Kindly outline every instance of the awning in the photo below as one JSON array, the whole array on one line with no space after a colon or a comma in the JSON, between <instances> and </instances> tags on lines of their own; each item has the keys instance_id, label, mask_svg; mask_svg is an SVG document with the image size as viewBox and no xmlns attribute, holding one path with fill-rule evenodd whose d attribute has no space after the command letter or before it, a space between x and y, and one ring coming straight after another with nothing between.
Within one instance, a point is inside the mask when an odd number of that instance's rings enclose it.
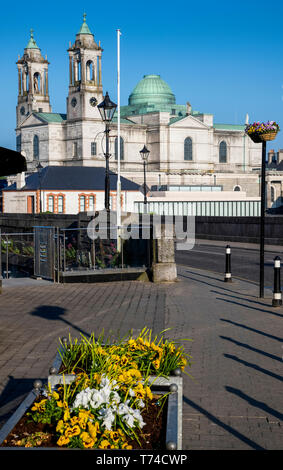
<instances>
[{"instance_id":1,"label":"awning","mask_svg":"<svg viewBox=\"0 0 283 470\"><path fill-rule=\"evenodd\" d=\"M6 148L0 147L0 177L4 176L8 176L27 171L26 161L25 157L18 152Z\"/></svg>"}]
</instances>

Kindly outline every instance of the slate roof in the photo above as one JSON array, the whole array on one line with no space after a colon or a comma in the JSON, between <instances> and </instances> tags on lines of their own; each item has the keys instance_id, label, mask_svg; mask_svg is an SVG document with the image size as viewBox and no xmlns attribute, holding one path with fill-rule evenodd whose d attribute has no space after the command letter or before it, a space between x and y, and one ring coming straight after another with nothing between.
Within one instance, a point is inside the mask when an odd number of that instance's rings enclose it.
<instances>
[{"instance_id":1,"label":"slate roof","mask_svg":"<svg viewBox=\"0 0 283 470\"><path fill-rule=\"evenodd\" d=\"M105 168L101 167L71 166L69 167L61 166L48 166L40 170L40 182L38 172L35 172L26 177L26 183L22 190L35 190L39 189L46 190L92 190L92 191L105 189ZM139 191L140 185L137 184L128 179L121 176L121 190ZM110 190L117 190L117 175L110 170ZM16 184L7 187L6 190L16 190Z\"/></svg>"}]
</instances>

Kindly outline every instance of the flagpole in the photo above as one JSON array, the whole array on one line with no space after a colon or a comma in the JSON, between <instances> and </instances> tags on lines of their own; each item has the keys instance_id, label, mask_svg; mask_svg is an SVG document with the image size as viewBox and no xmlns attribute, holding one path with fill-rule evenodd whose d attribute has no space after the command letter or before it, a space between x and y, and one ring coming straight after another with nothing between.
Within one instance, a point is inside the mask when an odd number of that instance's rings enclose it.
<instances>
[{"instance_id":1,"label":"flagpole","mask_svg":"<svg viewBox=\"0 0 283 470\"><path fill-rule=\"evenodd\" d=\"M120 227L121 225L121 190L120 167L120 37L121 33L119 29L117 29L117 100L118 120L118 124L117 147L117 176L118 174L117 181L117 226ZM118 227L117 236L117 248L120 253L121 250L121 244L120 231Z\"/></svg>"}]
</instances>

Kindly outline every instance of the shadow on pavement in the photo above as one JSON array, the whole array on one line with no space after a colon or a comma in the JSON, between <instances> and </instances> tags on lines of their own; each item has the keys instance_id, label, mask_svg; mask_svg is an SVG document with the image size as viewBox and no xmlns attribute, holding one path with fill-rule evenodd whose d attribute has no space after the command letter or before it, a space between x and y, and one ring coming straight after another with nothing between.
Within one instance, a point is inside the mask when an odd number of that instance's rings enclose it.
<instances>
[{"instance_id":1,"label":"shadow on pavement","mask_svg":"<svg viewBox=\"0 0 283 470\"><path fill-rule=\"evenodd\" d=\"M249 446L250 448L258 450L264 450L264 448L239 432L235 429L219 420L218 418L214 416L206 410L201 407L195 403L191 400L184 396L183 399L184 402L196 410L212 422L222 428L229 433L235 437Z\"/></svg>"},{"instance_id":2,"label":"shadow on pavement","mask_svg":"<svg viewBox=\"0 0 283 470\"><path fill-rule=\"evenodd\" d=\"M245 325L244 324L235 322L227 319L221 318L220 317L220 321L226 322L234 325L248 330L259 334L270 338L280 342L283 342L283 339L279 337L272 335L269 334Z\"/></svg>"},{"instance_id":3,"label":"shadow on pavement","mask_svg":"<svg viewBox=\"0 0 283 470\"><path fill-rule=\"evenodd\" d=\"M251 346L247 344L243 343L240 342L231 338L223 336L220 335L219 337L224 340L232 342L232 343L237 345L237 346L245 348L249 350L265 356L273 360L280 361L278 362L282 363L282 358L258 349Z\"/></svg>"},{"instance_id":4,"label":"shadow on pavement","mask_svg":"<svg viewBox=\"0 0 283 470\"><path fill-rule=\"evenodd\" d=\"M39 379L39 377L33 378L20 379L16 379L12 376L9 376L9 380L7 383L0 396L0 429L15 411L24 399L27 394L33 389L33 385L35 380Z\"/></svg>"},{"instance_id":5,"label":"shadow on pavement","mask_svg":"<svg viewBox=\"0 0 283 470\"><path fill-rule=\"evenodd\" d=\"M71 327L75 329L81 333L86 336L90 336L91 335L87 332L81 329L64 318L63 317L66 313L66 309L58 306L47 305L43 305L36 308L36 309L31 312L31 315L39 317L47 320L56 321L61 321Z\"/></svg>"},{"instance_id":6,"label":"shadow on pavement","mask_svg":"<svg viewBox=\"0 0 283 470\"><path fill-rule=\"evenodd\" d=\"M245 308L245 309L249 309L258 311L279 317L283 318L283 315L272 311L256 307L255 307L238 302L227 299L219 298L221 297L216 297L216 300L220 300L227 303L238 305ZM217 293L221 295L223 294L221 293Z\"/></svg>"},{"instance_id":7,"label":"shadow on pavement","mask_svg":"<svg viewBox=\"0 0 283 470\"><path fill-rule=\"evenodd\" d=\"M283 418L283 414L271 408L263 402L261 402L252 398L244 393L240 390L229 386L225 387L227 391L236 395L246 401L251 405L264 411L264 412L269 414L275 417L280 420L282 420Z\"/></svg>"},{"instance_id":8,"label":"shadow on pavement","mask_svg":"<svg viewBox=\"0 0 283 470\"><path fill-rule=\"evenodd\" d=\"M280 381L283 381L283 377L276 374L255 364L251 363L241 359L236 356L228 354L224 354L224 357L238 362L242 364L247 367L249 367L255 369L255 370L267 375Z\"/></svg>"}]
</instances>

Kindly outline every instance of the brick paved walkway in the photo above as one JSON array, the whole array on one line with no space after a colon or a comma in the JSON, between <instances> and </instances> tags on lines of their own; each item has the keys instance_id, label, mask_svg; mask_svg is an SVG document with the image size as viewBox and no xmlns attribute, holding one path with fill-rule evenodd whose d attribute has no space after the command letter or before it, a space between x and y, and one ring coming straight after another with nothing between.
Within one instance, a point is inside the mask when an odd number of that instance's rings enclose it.
<instances>
[{"instance_id":1,"label":"brick paved walkway","mask_svg":"<svg viewBox=\"0 0 283 470\"><path fill-rule=\"evenodd\" d=\"M231 284L225 284L221 275L179 266L179 282L169 285L135 282L121 282L98 284L83 284L63 285L44 283L4 287L0 300L0 428L33 385L35 379L45 379L55 356L59 337L71 335L79 337L80 333L88 335L93 331L98 335L104 329L106 335L112 331L114 336L125 334L132 328L137 334L145 325L157 333L165 328L172 327L168 334L172 339L193 338L192 342L185 343L187 351L193 356L192 374L195 380L184 376L183 427L183 449L282 449L283 444L282 335L283 308L271 308L272 293L268 292L265 299L258 299L258 287L252 283L236 280Z\"/></svg>"}]
</instances>

